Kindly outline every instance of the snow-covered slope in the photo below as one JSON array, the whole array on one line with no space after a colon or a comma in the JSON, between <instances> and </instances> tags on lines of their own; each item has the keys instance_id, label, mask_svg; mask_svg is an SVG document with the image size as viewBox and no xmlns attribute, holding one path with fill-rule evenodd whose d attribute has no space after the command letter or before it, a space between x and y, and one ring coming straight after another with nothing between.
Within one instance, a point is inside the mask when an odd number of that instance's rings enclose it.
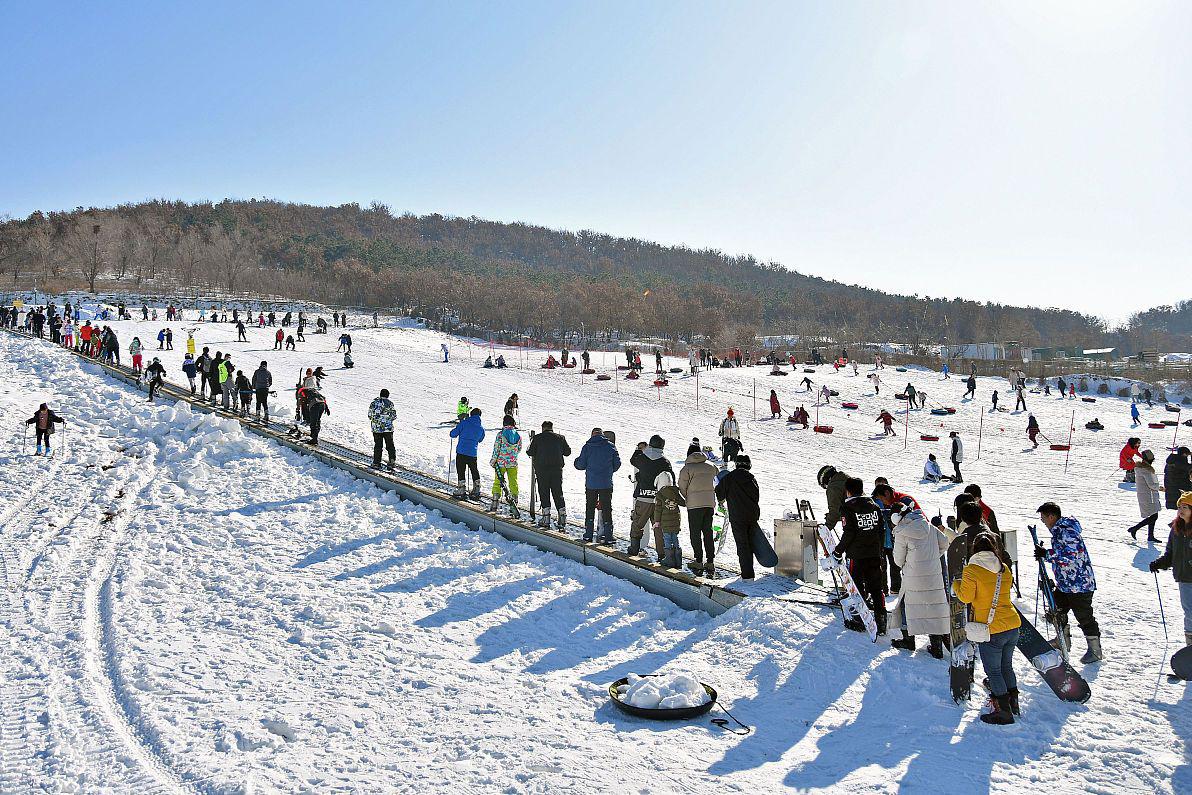
<instances>
[{"instance_id":1,"label":"snow-covered slope","mask_svg":"<svg viewBox=\"0 0 1192 795\"><path fill-rule=\"evenodd\" d=\"M0 452L0 544L6 588L0 685L0 790L233 791L642 791L824 789L875 791L940 788L962 791L1182 791L1191 785L1187 689L1161 680L1163 642L1152 579L1144 567L1158 550L1128 543L1122 528L1136 516L1133 493L1117 485L1116 450L1128 429L1125 402L1069 403L1031 398L1045 433L1060 438L1073 408L1079 420L1071 466L1064 476L1062 453L1022 451L1025 416L986 416L981 458L966 467L1006 525L1021 525L1044 498L1055 498L1085 523L1101 589L1096 602L1109 660L1086 669L1095 695L1086 706L1061 705L1020 660L1025 719L1008 729L985 726L947 696L946 666L920 653L910 657L842 629L836 615L819 608L755 600L712 620L576 564L466 529L185 407L155 406L63 353L0 334L0 418L12 430L44 399L71 419L62 456L49 460L21 455L17 436ZM795 377L769 378L752 370L711 373L696 411L693 380L674 380L661 399L642 384L580 382L571 371L483 371L458 348L452 364L436 363L439 334L391 328L353 332L357 368L331 374L329 432L359 447L367 430L363 408L381 385L392 389L401 413L399 447L410 461L440 468L448 451L442 421L462 393L493 415L511 391L522 396L523 427L551 417L577 447L593 424L617 428L623 449L659 431L676 459L693 433L710 440L729 401L747 419L751 381L782 383L784 409L790 410ZM816 375L863 405L856 413L831 409L832 437L790 430L779 420L744 423L769 520L800 496L822 501L813 479L820 462L841 464L867 481L879 472L932 507L946 508L954 490L917 484L926 443L873 440L873 417L899 382L891 370L880 399L858 377ZM609 705L605 687L621 675L690 670L712 685L754 733L734 738L702 721L661 727L625 718ZM238 352L246 365L268 357L281 386L300 365L338 366L334 337L312 336L301 354L272 354L262 332L238 346L228 326L200 328L200 343ZM962 430L974 459L979 410L960 403L946 427ZM915 373L916 384L938 398L964 388ZM1176 591L1167 577L1160 578L1174 637L1179 630ZM176 325L176 349L163 359L176 379L184 337ZM1082 430L1084 413L1099 415L1109 429L1097 435ZM1024 560L1023 607L1033 602L1032 567ZM627 513L629 483L618 485L618 513ZM581 481L569 475L569 500L578 507ZM910 427L926 429L930 417L913 412ZM1158 451L1168 434L1142 432ZM1004 385L983 379L977 395Z\"/></svg>"}]
</instances>

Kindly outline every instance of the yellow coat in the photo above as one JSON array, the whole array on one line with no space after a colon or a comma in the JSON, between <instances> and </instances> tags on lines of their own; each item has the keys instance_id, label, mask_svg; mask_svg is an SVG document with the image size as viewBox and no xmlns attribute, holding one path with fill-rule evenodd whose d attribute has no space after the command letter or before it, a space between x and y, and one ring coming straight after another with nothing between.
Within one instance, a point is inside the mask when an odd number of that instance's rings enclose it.
<instances>
[{"instance_id":1,"label":"yellow coat","mask_svg":"<svg viewBox=\"0 0 1192 795\"><path fill-rule=\"evenodd\" d=\"M994 553L984 551L973 555L963 570L963 576L956 591L957 599L972 606L970 620L984 623L988 617L997 580L998 568L1002 569L1001 590L993 619L989 629L992 635L1019 627L1021 620L1011 600L1013 582L1011 570L1005 567Z\"/></svg>"}]
</instances>

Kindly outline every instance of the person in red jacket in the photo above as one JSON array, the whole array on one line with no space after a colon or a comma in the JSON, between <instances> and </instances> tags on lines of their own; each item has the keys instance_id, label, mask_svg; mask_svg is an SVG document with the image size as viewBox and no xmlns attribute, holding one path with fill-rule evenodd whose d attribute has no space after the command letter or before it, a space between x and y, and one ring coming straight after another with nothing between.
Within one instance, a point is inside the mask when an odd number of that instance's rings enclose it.
<instances>
[{"instance_id":1,"label":"person in red jacket","mask_svg":"<svg viewBox=\"0 0 1192 795\"><path fill-rule=\"evenodd\" d=\"M281 350L284 337L284 332L282 328L278 328L275 335L275 345L274 350Z\"/></svg>"},{"instance_id":2,"label":"person in red jacket","mask_svg":"<svg viewBox=\"0 0 1192 795\"><path fill-rule=\"evenodd\" d=\"M1119 457L1119 465L1121 469L1125 470L1125 476L1122 482L1126 482L1131 483L1135 482L1135 458L1138 454L1141 442L1140 438L1136 437L1130 437L1127 442L1120 452Z\"/></svg>"},{"instance_id":3,"label":"person in red jacket","mask_svg":"<svg viewBox=\"0 0 1192 795\"><path fill-rule=\"evenodd\" d=\"M780 418L782 415L782 411L778 397L775 390L770 390L769 402L772 418Z\"/></svg>"}]
</instances>

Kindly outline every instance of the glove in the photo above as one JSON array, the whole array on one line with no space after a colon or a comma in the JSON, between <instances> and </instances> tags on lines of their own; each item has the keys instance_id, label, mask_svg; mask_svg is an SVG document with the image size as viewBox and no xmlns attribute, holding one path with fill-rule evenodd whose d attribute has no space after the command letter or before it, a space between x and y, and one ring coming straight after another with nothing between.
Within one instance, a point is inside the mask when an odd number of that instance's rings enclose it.
<instances>
[{"instance_id":1,"label":"glove","mask_svg":"<svg viewBox=\"0 0 1192 795\"><path fill-rule=\"evenodd\" d=\"M1154 573L1159 571L1162 567L1159 562L1159 559L1155 559L1148 564L1148 568L1150 572Z\"/></svg>"},{"instance_id":2,"label":"glove","mask_svg":"<svg viewBox=\"0 0 1192 795\"><path fill-rule=\"evenodd\" d=\"M1047 555L1047 551L1045 547L1039 543L1035 545L1034 555L1037 560L1041 560L1045 559Z\"/></svg>"}]
</instances>

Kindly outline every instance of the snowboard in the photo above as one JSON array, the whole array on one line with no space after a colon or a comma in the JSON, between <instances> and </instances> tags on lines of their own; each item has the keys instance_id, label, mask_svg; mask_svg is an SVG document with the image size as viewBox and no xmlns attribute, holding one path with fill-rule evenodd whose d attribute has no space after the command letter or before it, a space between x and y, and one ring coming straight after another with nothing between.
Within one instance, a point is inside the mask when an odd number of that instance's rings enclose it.
<instances>
[{"instance_id":1,"label":"snowboard","mask_svg":"<svg viewBox=\"0 0 1192 795\"><path fill-rule=\"evenodd\" d=\"M1029 660L1058 698L1064 701L1079 703L1086 703L1091 695L1089 684L1065 659L1060 650L1056 649L1016 607L1021 623L1017 647L1020 652Z\"/></svg>"},{"instance_id":2,"label":"snowboard","mask_svg":"<svg viewBox=\"0 0 1192 795\"><path fill-rule=\"evenodd\" d=\"M847 622L850 615L861 622L870 638L875 644L878 636L876 622L872 613L856 586L845 563L832 555L830 551L836 547L838 540L833 532L823 524L819 524L817 531L823 555L820 560L820 568L832 572L846 594L841 601L842 614Z\"/></svg>"},{"instance_id":3,"label":"snowboard","mask_svg":"<svg viewBox=\"0 0 1192 795\"><path fill-rule=\"evenodd\" d=\"M950 609L950 638L951 656L949 668L949 681L952 697L956 703L968 700L972 687L977 647L966 639L965 628L968 612L965 604L955 597L953 591L959 584L964 566L968 561L969 544L967 536L962 533L950 542L947 552L947 578Z\"/></svg>"},{"instance_id":4,"label":"snowboard","mask_svg":"<svg viewBox=\"0 0 1192 795\"><path fill-rule=\"evenodd\" d=\"M750 541L754 556L760 565L770 568L776 567L778 560L778 556L767 536L760 526L755 522L750 531Z\"/></svg>"},{"instance_id":5,"label":"snowboard","mask_svg":"<svg viewBox=\"0 0 1192 795\"><path fill-rule=\"evenodd\" d=\"M727 517L724 510L723 505L718 505L714 519L712 531L717 556L719 556L722 549L729 534L728 531Z\"/></svg>"},{"instance_id":6,"label":"snowboard","mask_svg":"<svg viewBox=\"0 0 1192 795\"><path fill-rule=\"evenodd\" d=\"M1192 680L1192 646L1186 646L1174 654L1171 660L1171 664L1174 676L1185 681Z\"/></svg>"}]
</instances>

